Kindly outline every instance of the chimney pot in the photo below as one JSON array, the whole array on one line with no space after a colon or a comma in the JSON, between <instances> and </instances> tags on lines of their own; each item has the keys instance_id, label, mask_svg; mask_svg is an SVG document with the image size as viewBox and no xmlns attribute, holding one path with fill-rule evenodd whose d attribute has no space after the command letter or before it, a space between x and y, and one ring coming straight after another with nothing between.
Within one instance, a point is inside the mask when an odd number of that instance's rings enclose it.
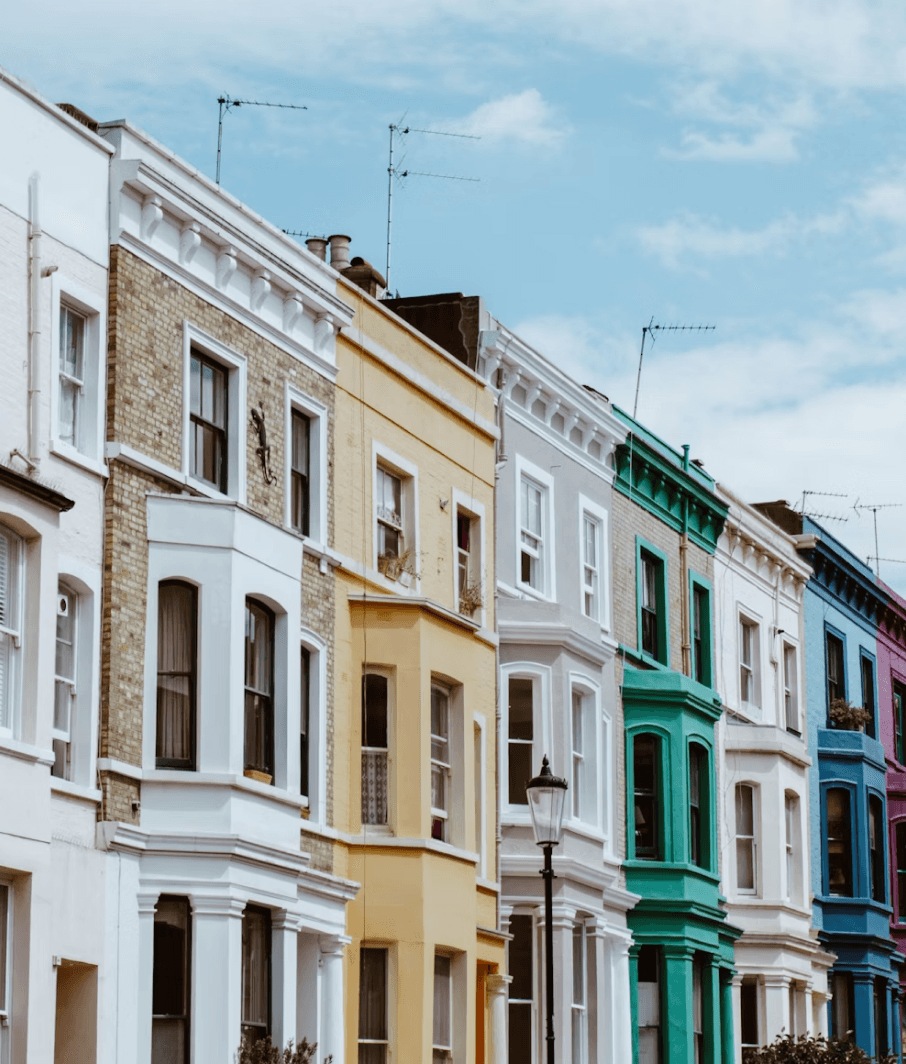
<instances>
[{"instance_id":1,"label":"chimney pot","mask_svg":"<svg viewBox=\"0 0 906 1064\"><path fill-rule=\"evenodd\" d=\"M350 266L349 247L351 240L350 236L339 234L334 234L328 238L331 252L330 265L339 272Z\"/></svg>"},{"instance_id":2,"label":"chimney pot","mask_svg":"<svg viewBox=\"0 0 906 1064\"><path fill-rule=\"evenodd\" d=\"M310 252L322 261L326 261L326 256L327 242L326 238L316 237L309 237L305 242L307 247Z\"/></svg>"}]
</instances>

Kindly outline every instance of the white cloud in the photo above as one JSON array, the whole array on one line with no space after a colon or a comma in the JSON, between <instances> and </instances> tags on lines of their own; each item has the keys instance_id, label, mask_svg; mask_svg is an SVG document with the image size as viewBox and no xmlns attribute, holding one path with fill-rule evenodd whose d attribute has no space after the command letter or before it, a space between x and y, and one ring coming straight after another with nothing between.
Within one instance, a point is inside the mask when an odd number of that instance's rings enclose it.
<instances>
[{"instance_id":1,"label":"white cloud","mask_svg":"<svg viewBox=\"0 0 906 1064\"><path fill-rule=\"evenodd\" d=\"M450 129L480 137L489 141L514 141L541 146L553 146L561 142L569 130L563 121L558 118L553 107L545 101L537 89L531 88L520 93L512 94L479 105L473 112L464 118L446 123Z\"/></svg>"},{"instance_id":2,"label":"white cloud","mask_svg":"<svg viewBox=\"0 0 906 1064\"><path fill-rule=\"evenodd\" d=\"M734 134L723 134L715 137L696 131L684 131L681 137L681 146L677 149L665 149L663 153L666 157L688 161L733 162L768 162L777 163L794 161L800 156L796 143L798 131L786 128L763 129L747 139Z\"/></svg>"},{"instance_id":3,"label":"white cloud","mask_svg":"<svg viewBox=\"0 0 906 1064\"><path fill-rule=\"evenodd\" d=\"M761 229L748 230L725 226L692 213L684 213L660 225L641 226L635 233L643 251L657 258L668 268L679 269L689 257L707 260L750 257L782 252L802 229L802 223L792 215L776 220Z\"/></svg>"}]
</instances>

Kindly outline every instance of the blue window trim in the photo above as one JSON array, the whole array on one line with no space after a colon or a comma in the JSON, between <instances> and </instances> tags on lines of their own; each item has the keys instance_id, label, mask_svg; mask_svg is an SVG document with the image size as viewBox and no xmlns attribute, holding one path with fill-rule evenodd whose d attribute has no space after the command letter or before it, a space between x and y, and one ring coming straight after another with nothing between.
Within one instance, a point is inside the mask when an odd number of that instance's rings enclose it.
<instances>
[{"instance_id":1,"label":"blue window trim","mask_svg":"<svg viewBox=\"0 0 906 1064\"><path fill-rule=\"evenodd\" d=\"M636 536L636 583L637 605L637 651L643 662L656 667L665 666L669 668L670 661L669 622L668 611L669 599L667 591L668 583L668 564L666 554L640 536ZM654 657L642 650L642 573L641 556L643 551L660 563L656 592L657 598L659 657Z\"/></svg>"},{"instance_id":2,"label":"blue window trim","mask_svg":"<svg viewBox=\"0 0 906 1064\"><path fill-rule=\"evenodd\" d=\"M849 682L847 664L847 644L845 632L826 622L824 626L823 651L825 696L826 714L829 727L830 723L829 709L831 700L830 696L827 645L827 635L833 635L841 641L843 649L842 659L843 665L843 681L844 697L848 699L849 687Z\"/></svg>"},{"instance_id":3,"label":"blue window trim","mask_svg":"<svg viewBox=\"0 0 906 1064\"><path fill-rule=\"evenodd\" d=\"M877 904L892 905L890 878L890 868L888 838L889 826L887 815L886 793L871 786L865 786L865 809L866 822L865 837L865 867L868 873L865 894L868 898L872 899L872 879L870 841L870 835L871 797L877 798L881 804L881 839L883 862L883 870L882 881L884 888L884 899L875 902Z\"/></svg>"},{"instance_id":4,"label":"blue window trim","mask_svg":"<svg viewBox=\"0 0 906 1064\"><path fill-rule=\"evenodd\" d=\"M707 614L703 621L704 628L703 637L704 650L703 655L703 677L692 676L700 683L708 687L714 687L713 650L713 591L711 582L690 568L689 572L689 627L691 647L690 655L691 659L690 663L693 675L695 671L694 648L694 596L697 588L705 592L707 605Z\"/></svg>"}]
</instances>

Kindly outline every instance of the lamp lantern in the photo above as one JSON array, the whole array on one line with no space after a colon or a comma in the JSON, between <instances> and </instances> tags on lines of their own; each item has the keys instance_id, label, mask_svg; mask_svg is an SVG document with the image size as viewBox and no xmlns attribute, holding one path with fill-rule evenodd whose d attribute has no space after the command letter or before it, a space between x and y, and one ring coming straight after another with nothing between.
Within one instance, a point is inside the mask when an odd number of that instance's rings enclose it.
<instances>
[{"instance_id":1,"label":"lamp lantern","mask_svg":"<svg viewBox=\"0 0 906 1064\"><path fill-rule=\"evenodd\" d=\"M527 784L526 791L536 844L540 846L555 846L559 844L562 834L563 819L568 785L565 779L554 776L551 772L547 755L543 757L541 772Z\"/></svg>"}]
</instances>

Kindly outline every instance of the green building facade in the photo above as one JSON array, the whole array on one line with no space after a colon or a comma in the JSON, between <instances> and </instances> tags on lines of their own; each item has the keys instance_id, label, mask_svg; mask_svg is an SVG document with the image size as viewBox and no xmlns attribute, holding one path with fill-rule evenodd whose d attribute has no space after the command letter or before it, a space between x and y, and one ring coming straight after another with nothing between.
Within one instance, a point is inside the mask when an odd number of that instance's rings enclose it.
<instances>
[{"instance_id":1,"label":"green building facade","mask_svg":"<svg viewBox=\"0 0 906 1064\"><path fill-rule=\"evenodd\" d=\"M723 702L714 688L712 583L714 552L727 510L714 493L714 480L684 452L675 451L619 410L632 431L627 443L617 450L614 525L615 634L620 646L626 776L626 886L640 899L627 918L634 939L630 954L633 1064L730 1064L735 1060L732 991L734 942L741 932L728 924L719 885L716 725Z\"/></svg>"}]
</instances>

